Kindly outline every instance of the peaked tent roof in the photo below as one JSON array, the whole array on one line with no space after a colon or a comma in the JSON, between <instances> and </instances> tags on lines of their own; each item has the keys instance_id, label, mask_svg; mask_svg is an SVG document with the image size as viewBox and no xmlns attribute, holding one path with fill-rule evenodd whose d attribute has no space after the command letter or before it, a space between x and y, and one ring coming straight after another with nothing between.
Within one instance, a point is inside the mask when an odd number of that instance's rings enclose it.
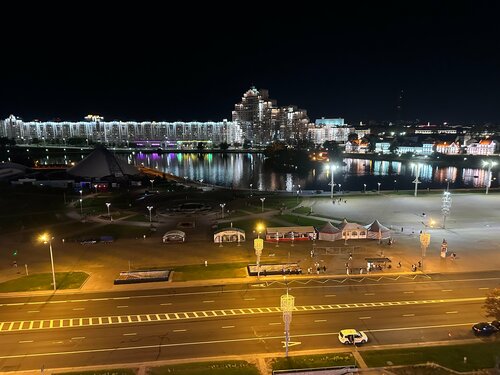
<instances>
[{"instance_id":1,"label":"peaked tent roof","mask_svg":"<svg viewBox=\"0 0 500 375\"><path fill-rule=\"evenodd\" d=\"M343 231L344 230L356 230L367 229L361 225L357 223L350 223L345 218L339 226L339 229Z\"/></svg>"},{"instance_id":2,"label":"peaked tent roof","mask_svg":"<svg viewBox=\"0 0 500 375\"><path fill-rule=\"evenodd\" d=\"M365 227L371 232L386 232L390 231L390 229L384 226L377 220L375 220L370 224L366 226Z\"/></svg>"},{"instance_id":3,"label":"peaked tent roof","mask_svg":"<svg viewBox=\"0 0 500 375\"><path fill-rule=\"evenodd\" d=\"M330 233L332 234L341 232L340 230L331 224L331 222L327 222L319 231L321 233Z\"/></svg>"},{"instance_id":4,"label":"peaked tent roof","mask_svg":"<svg viewBox=\"0 0 500 375\"><path fill-rule=\"evenodd\" d=\"M128 164L124 161L120 160L111 152L102 146L98 146L97 148L75 166L67 170L67 172L72 175L82 177L87 177L100 178L110 176L120 178L129 175L134 175L139 174L138 169L134 166Z\"/></svg>"}]
</instances>

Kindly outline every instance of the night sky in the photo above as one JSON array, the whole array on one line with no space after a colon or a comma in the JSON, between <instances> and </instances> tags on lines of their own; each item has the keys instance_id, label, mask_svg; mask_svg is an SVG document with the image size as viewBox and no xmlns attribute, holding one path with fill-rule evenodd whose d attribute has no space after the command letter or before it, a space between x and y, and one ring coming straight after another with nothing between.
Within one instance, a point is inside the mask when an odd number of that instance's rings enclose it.
<instances>
[{"instance_id":1,"label":"night sky","mask_svg":"<svg viewBox=\"0 0 500 375\"><path fill-rule=\"evenodd\" d=\"M101 9L85 3L71 4L71 8L50 9L44 4L26 14L26 9L4 14L1 29L0 117L4 118L12 113L26 120L36 119L47 120L56 118L78 120L90 113L103 115L106 120L215 120L230 119L233 106L250 86L269 89L271 97L281 105L293 104L308 110L311 120L322 117L344 117L348 123L404 120L437 123L448 122L462 124L493 122L500 123L500 46L499 7L493 2L443 2L437 1L349 2L349 6L320 2L310 6L270 8L268 2L241 3L228 10L215 3L201 7L193 3L183 3L179 9L168 9L168 5L136 4L130 8ZM401 89L404 93L400 112L397 108Z\"/></svg>"}]
</instances>

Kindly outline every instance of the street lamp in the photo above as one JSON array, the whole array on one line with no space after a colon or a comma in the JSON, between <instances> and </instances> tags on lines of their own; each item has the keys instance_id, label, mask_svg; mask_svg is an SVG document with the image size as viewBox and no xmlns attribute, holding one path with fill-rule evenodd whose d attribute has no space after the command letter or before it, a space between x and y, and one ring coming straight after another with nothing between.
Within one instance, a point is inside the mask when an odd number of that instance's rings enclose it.
<instances>
[{"instance_id":1,"label":"street lamp","mask_svg":"<svg viewBox=\"0 0 500 375\"><path fill-rule=\"evenodd\" d=\"M82 198L79 199L80 207L81 217L83 220L83 211L82 202Z\"/></svg>"},{"instance_id":2,"label":"street lamp","mask_svg":"<svg viewBox=\"0 0 500 375\"><path fill-rule=\"evenodd\" d=\"M333 199L334 191L334 185L335 187L334 178L334 172L337 167L336 165L332 165L330 166L331 174L331 182L329 184L331 187L331 199Z\"/></svg>"},{"instance_id":3,"label":"street lamp","mask_svg":"<svg viewBox=\"0 0 500 375\"><path fill-rule=\"evenodd\" d=\"M445 224L447 216L449 216L452 202L451 194L449 191L445 191L443 195L442 202L443 226L443 229L445 229Z\"/></svg>"},{"instance_id":4,"label":"street lamp","mask_svg":"<svg viewBox=\"0 0 500 375\"><path fill-rule=\"evenodd\" d=\"M254 246L256 257L257 273L257 277L260 278L260 260L263 248L263 239L260 239L260 234L263 229L263 224L259 223L256 228L258 234L258 238L254 240Z\"/></svg>"},{"instance_id":5,"label":"street lamp","mask_svg":"<svg viewBox=\"0 0 500 375\"><path fill-rule=\"evenodd\" d=\"M154 179L150 179L151 186L151 190L153 191Z\"/></svg>"},{"instance_id":6,"label":"street lamp","mask_svg":"<svg viewBox=\"0 0 500 375\"><path fill-rule=\"evenodd\" d=\"M430 233L428 233L424 231L420 234L421 252L421 269L423 272L424 268L424 259L426 255L426 251L430 243L430 239L431 239Z\"/></svg>"},{"instance_id":7,"label":"street lamp","mask_svg":"<svg viewBox=\"0 0 500 375\"><path fill-rule=\"evenodd\" d=\"M339 190L339 195L341 192L341 188L342 184L338 184Z\"/></svg>"},{"instance_id":8,"label":"street lamp","mask_svg":"<svg viewBox=\"0 0 500 375\"><path fill-rule=\"evenodd\" d=\"M108 216L111 222L110 207L111 203L107 202L108 203L105 203L107 207L108 215Z\"/></svg>"},{"instance_id":9,"label":"street lamp","mask_svg":"<svg viewBox=\"0 0 500 375\"><path fill-rule=\"evenodd\" d=\"M366 183L363 184L364 189L363 192L366 193Z\"/></svg>"},{"instance_id":10,"label":"street lamp","mask_svg":"<svg viewBox=\"0 0 500 375\"><path fill-rule=\"evenodd\" d=\"M394 191L396 191L396 187L397 181L395 178L394 183Z\"/></svg>"},{"instance_id":11,"label":"street lamp","mask_svg":"<svg viewBox=\"0 0 500 375\"><path fill-rule=\"evenodd\" d=\"M226 204L225 203L221 203L220 205L221 209L221 217L224 218L224 208Z\"/></svg>"},{"instance_id":12,"label":"street lamp","mask_svg":"<svg viewBox=\"0 0 500 375\"><path fill-rule=\"evenodd\" d=\"M419 179L420 169L420 165L418 162L416 165L416 175L415 179L412 183L416 184L415 185L414 196L417 197L418 189L418 184L420 183ZM413 163L412 166L415 166Z\"/></svg>"},{"instance_id":13,"label":"street lamp","mask_svg":"<svg viewBox=\"0 0 500 375\"><path fill-rule=\"evenodd\" d=\"M288 294L288 287L287 289L287 294L281 296L280 301L281 309L283 313L283 320L285 324L285 353L288 358L288 351L289 341L290 335L289 335L291 320L292 322L292 313L294 309L294 299L295 299L292 295Z\"/></svg>"},{"instance_id":14,"label":"street lamp","mask_svg":"<svg viewBox=\"0 0 500 375\"><path fill-rule=\"evenodd\" d=\"M45 244L49 243L49 247L51 262L52 272L53 286L55 292L57 288L56 285L55 274L53 256L51 241L53 239L50 234L46 233L44 233L39 236L39 241L44 243Z\"/></svg>"},{"instance_id":15,"label":"street lamp","mask_svg":"<svg viewBox=\"0 0 500 375\"><path fill-rule=\"evenodd\" d=\"M447 182L447 187L446 191L448 192L449 190L450 182L451 180L447 178L446 177L445 182Z\"/></svg>"},{"instance_id":16,"label":"street lamp","mask_svg":"<svg viewBox=\"0 0 500 375\"><path fill-rule=\"evenodd\" d=\"M497 162L489 160L490 161L483 161L483 166L487 166L488 168L488 178L486 188L486 194L488 194L490 186L491 186L492 179L492 175L491 170L493 166L497 165Z\"/></svg>"},{"instance_id":17,"label":"street lamp","mask_svg":"<svg viewBox=\"0 0 500 375\"><path fill-rule=\"evenodd\" d=\"M264 212L264 202L266 198L264 197L262 198L260 198L260 199L262 203L262 212Z\"/></svg>"},{"instance_id":18,"label":"street lamp","mask_svg":"<svg viewBox=\"0 0 500 375\"><path fill-rule=\"evenodd\" d=\"M377 182L378 188L378 194L380 194L380 190L381 184L380 182Z\"/></svg>"},{"instance_id":19,"label":"street lamp","mask_svg":"<svg viewBox=\"0 0 500 375\"><path fill-rule=\"evenodd\" d=\"M151 213L154 206L149 206L145 207L149 210L149 216L150 226L152 223L152 215Z\"/></svg>"},{"instance_id":20,"label":"street lamp","mask_svg":"<svg viewBox=\"0 0 500 375\"><path fill-rule=\"evenodd\" d=\"M254 196L253 195L253 185L251 182L250 187L250 197Z\"/></svg>"}]
</instances>

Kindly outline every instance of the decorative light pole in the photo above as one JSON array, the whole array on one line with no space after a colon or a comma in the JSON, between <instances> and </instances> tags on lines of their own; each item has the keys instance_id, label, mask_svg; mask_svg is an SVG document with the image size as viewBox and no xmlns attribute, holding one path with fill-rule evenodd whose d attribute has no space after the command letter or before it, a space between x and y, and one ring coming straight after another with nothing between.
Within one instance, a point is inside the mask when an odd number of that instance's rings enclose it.
<instances>
[{"instance_id":1,"label":"decorative light pole","mask_svg":"<svg viewBox=\"0 0 500 375\"><path fill-rule=\"evenodd\" d=\"M224 208L226 204L225 203L221 203L220 205L221 209L221 217L223 220L224 216Z\"/></svg>"},{"instance_id":2,"label":"decorative light pole","mask_svg":"<svg viewBox=\"0 0 500 375\"><path fill-rule=\"evenodd\" d=\"M394 183L394 191L396 191L396 187L397 181L395 178Z\"/></svg>"},{"instance_id":3,"label":"decorative light pole","mask_svg":"<svg viewBox=\"0 0 500 375\"><path fill-rule=\"evenodd\" d=\"M82 198L79 199L80 207L81 219L83 219L83 211L82 200L83 202Z\"/></svg>"},{"instance_id":4,"label":"decorative light pole","mask_svg":"<svg viewBox=\"0 0 500 375\"><path fill-rule=\"evenodd\" d=\"M110 207L111 203L107 202L108 203L105 203L107 207L108 215L108 216L111 222Z\"/></svg>"},{"instance_id":5,"label":"decorative light pole","mask_svg":"<svg viewBox=\"0 0 500 375\"><path fill-rule=\"evenodd\" d=\"M366 193L366 185L367 187L366 183L363 184L364 190L363 188L363 193Z\"/></svg>"},{"instance_id":6,"label":"decorative light pole","mask_svg":"<svg viewBox=\"0 0 500 375\"><path fill-rule=\"evenodd\" d=\"M339 190L339 194L341 194L341 190L342 184L338 184Z\"/></svg>"},{"instance_id":7,"label":"decorative light pole","mask_svg":"<svg viewBox=\"0 0 500 375\"><path fill-rule=\"evenodd\" d=\"M151 190L153 191L154 181L154 179L150 179L151 186Z\"/></svg>"},{"instance_id":8,"label":"decorative light pole","mask_svg":"<svg viewBox=\"0 0 500 375\"><path fill-rule=\"evenodd\" d=\"M266 198L264 197L262 198L260 198L260 199L262 203L262 212L264 212L264 202Z\"/></svg>"},{"instance_id":9,"label":"decorative light pole","mask_svg":"<svg viewBox=\"0 0 500 375\"><path fill-rule=\"evenodd\" d=\"M152 223L152 210L154 206L148 206L145 208L147 208L149 212L149 216L150 226Z\"/></svg>"},{"instance_id":10,"label":"decorative light pole","mask_svg":"<svg viewBox=\"0 0 500 375\"><path fill-rule=\"evenodd\" d=\"M430 243L430 239L431 239L430 233L425 232L425 231L420 234L421 254L421 268L422 272L424 269L424 259L426 255L426 251Z\"/></svg>"},{"instance_id":11,"label":"decorative light pole","mask_svg":"<svg viewBox=\"0 0 500 375\"><path fill-rule=\"evenodd\" d=\"M445 182L447 182L447 187L446 192L450 191L449 190L450 183L450 179L446 178L448 179L445 179Z\"/></svg>"},{"instance_id":12,"label":"decorative light pole","mask_svg":"<svg viewBox=\"0 0 500 375\"><path fill-rule=\"evenodd\" d=\"M414 196L417 197L418 191L418 184L420 183L419 179L420 169L420 165L418 162L416 165L416 175L415 179L412 183L416 184L415 185Z\"/></svg>"},{"instance_id":13,"label":"decorative light pole","mask_svg":"<svg viewBox=\"0 0 500 375\"><path fill-rule=\"evenodd\" d=\"M380 190L381 184L380 182L377 182L378 188L378 192L377 190L378 194L380 194Z\"/></svg>"},{"instance_id":14,"label":"decorative light pole","mask_svg":"<svg viewBox=\"0 0 500 375\"><path fill-rule=\"evenodd\" d=\"M445 225L447 216L449 216L452 202L451 194L449 191L445 191L443 195L442 202L443 225L443 229L445 229Z\"/></svg>"},{"instance_id":15,"label":"decorative light pole","mask_svg":"<svg viewBox=\"0 0 500 375\"><path fill-rule=\"evenodd\" d=\"M263 239L260 239L260 234L263 229L263 224L259 223L256 228L258 234L258 238L254 240L254 248L257 259L256 263L257 267L257 277L260 278L260 259L263 249L263 243L264 243Z\"/></svg>"},{"instance_id":16,"label":"decorative light pole","mask_svg":"<svg viewBox=\"0 0 500 375\"><path fill-rule=\"evenodd\" d=\"M280 301L281 309L283 313L283 320L285 324L285 353L288 358L288 348L290 337L290 326L292 319L292 313L294 309L294 301L295 297L294 297L288 293L288 287L287 289L287 294L281 296Z\"/></svg>"},{"instance_id":17,"label":"decorative light pole","mask_svg":"<svg viewBox=\"0 0 500 375\"><path fill-rule=\"evenodd\" d=\"M53 286L55 292L57 288L56 286L55 271L54 266L53 253L52 248L51 241L53 238L50 234L46 233L43 234L39 236L39 240L45 244L49 243L49 247L51 262Z\"/></svg>"},{"instance_id":18,"label":"decorative light pole","mask_svg":"<svg viewBox=\"0 0 500 375\"><path fill-rule=\"evenodd\" d=\"M301 185L298 185L298 188L296 194L297 192L297 203L299 202L299 198Z\"/></svg>"},{"instance_id":19,"label":"decorative light pole","mask_svg":"<svg viewBox=\"0 0 500 375\"><path fill-rule=\"evenodd\" d=\"M254 196L253 195L253 185L251 182L250 187L250 197Z\"/></svg>"},{"instance_id":20,"label":"decorative light pole","mask_svg":"<svg viewBox=\"0 0 500 375\"><path fill-rule=\"evenodd\" d=\"M334 185L335 187L334 178L334 172L337 167L336 165L332 165L330 166L331 174L331 182L329 184L331 187L331 199L333 199L334 193Z\"/></svg>"},{"instance_id":21,"label":"decorative light pole","mask_svg":"<svg viewBox=\"0 0 500 375\"><path fill-rule=\"evenodd\" d=\"M486 188L486 196L489 192L489 189L491 185L492 179L492 175L491 170L493 166L497 165L497 162L489 160L487 161L483 161L483 166L487 166L488 168L488 174Z\"/></svg>"}]
</instances>

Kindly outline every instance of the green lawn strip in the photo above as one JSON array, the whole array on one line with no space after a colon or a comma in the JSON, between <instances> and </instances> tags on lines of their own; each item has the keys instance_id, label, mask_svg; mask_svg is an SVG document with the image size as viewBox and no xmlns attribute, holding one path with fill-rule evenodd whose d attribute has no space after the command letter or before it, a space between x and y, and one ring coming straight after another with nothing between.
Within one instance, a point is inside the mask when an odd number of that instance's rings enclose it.
<instances>
[{"instance_id":1,"label":"green lawn strip","mask_svg":"<svg viewBox=\"0 0 500 375\"><path fill-rule=\"evenodd\" d=\"M316 368L327 367L355 365L355 359L351 353L328 353L326 354L295 356L275 358L271 363L272 369L277 370L297 369Z\"/></svg>"},{"instance_id":2,"label":"green lawn strip","mask_svg":"<svg viewBox=\"0 0 500 375\"><path fill-rule=\"evenodd\" d=\"M53 290L52 281L52 273L42 273L40 274L34 274L7 281L0 284L0 292L19 292L43 290ZM76 289L81 287L89 275L83 272L56 272L56 283L57 289Z\"/></svg>"},{"instance_id":3,"label":"green lawn strip","mask_svg":"<svg viewBox=\"0 0 500 375\"><path fill-rule=\"evenodd\" d=\"M295 208L292 212L296 214L309 214L311 211L311 207L307 207L302 206Z\"/></svg>"},{"instance_id":4,"label":"green lawn strip","mask_svg":"<svg viewBox=\"0 0 500 375\"><path fill-rule=\"evenodd\" d=\"M380 367L387 366L389 362L395 365L411 365L429 362L433 362L445 367L461 372L487 368L493 368L495 364L495 358L500 352L500 342L489 342L487 343L471 344L444 346L423 347L406 349L376 350L372 351L362 351L361 355L369 367ZM467 361L465 364L463 358L467 356Z\"/></svg>"},{"instance_id":5,"label":"green lawn strip","mask_svg":"<svg viewBox=\"0 0 500 375\"><path fill-rule=\"evenodd\" d=\"M326 220L324 221L307 217L307 218L294 215L279 215L274 217L290 222L290 226L312 226L321 227L328 222Z\"/></svg>"},{"instance_id":6,"label":"green lawn strip","mask_svg":"<svg viewBox=\"0 0 500 375\"><path fill-rule=\"evenodd\" d=\"M174 281L181 281L198 280L222 278L240 278L248 276L246 268L249 263L217 263L211 264L209 263L206 267L204 264L196 265L192 265L176 266L170 269L174 271L173 278Z\"/></svg>"},{"instance_id":7,"label":"green lawn strip","mask_svg":"<svg viewBox=\"0 0 500 375\"><path fill-rule=\"evenodd\" d=\"M58 375L134 375L138 372L137 371L136 369L111 369L107 370L102 370L88 371L66 372L57 372Z\"/></svg>"},{"instance_id":8,"label":"green lawn strip","mask_svg":"<svg viewBox=\"0 0 500 375\"><path fill-rule=\"evenodd\" d=\"M122 221L132 221L145 222L149 222L149 214L147 211L145 214L141 214L137 213L135 214L127 213L126 217L121 220ZM155 222L154 215L153 213L153 216L152 221Z\"/></svg>"},{"instance_id":9,"label":"green lawn strip","mask_svg":"<svg viewBox=\"0 0 500 375\"><path fill-rule=\"evenodd\" d=\"M212 375L259 375L259 371L255 365L244 361L221 361L219 362L212 362L192 363L152 367L148 369L148 375L162 375L166 374L189 375L207 374Z\"/></svg>"}]
</instances>

